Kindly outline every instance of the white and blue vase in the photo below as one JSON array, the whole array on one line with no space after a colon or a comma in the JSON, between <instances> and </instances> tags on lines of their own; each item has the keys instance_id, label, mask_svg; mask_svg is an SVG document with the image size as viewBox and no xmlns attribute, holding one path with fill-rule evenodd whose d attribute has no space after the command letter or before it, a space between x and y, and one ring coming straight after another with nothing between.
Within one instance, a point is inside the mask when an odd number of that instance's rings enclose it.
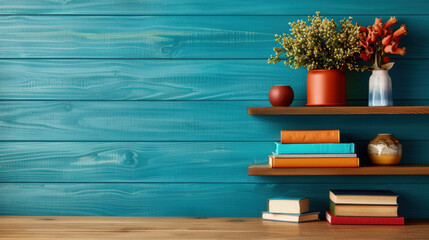
<instances>
[{"instance_id":1,"label":"white and blue vase","mask_svg":"<svg viewBox=\"0 0 429 240\"><path fill-rule=\"evenodd\" d=\"M393 106L392 91L392 84L391 79L388 73L388 70L373 70L369 80L369 93L368 106Z\"/></svg>"}]
</instances>

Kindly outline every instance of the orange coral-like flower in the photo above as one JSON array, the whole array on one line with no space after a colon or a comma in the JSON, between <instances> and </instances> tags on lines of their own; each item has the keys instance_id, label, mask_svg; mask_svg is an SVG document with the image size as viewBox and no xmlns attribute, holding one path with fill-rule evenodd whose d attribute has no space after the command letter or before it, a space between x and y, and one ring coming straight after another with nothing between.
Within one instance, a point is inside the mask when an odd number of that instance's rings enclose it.
<instances>
[{"instance_id":1,"label":"orange coral-like flower","mask_svg":"<svg viewBox=\"0 0 429 240\"><path fill-rule=\"evenodd\" d=\"M379 25L383 24L382 23L382 18L376 18L375 21L374 26Z\"/></svg>"},{"instance_id":2,"label":"orange coral-like flower","mask_svg":"<svg viewBox=\"0 0 429 240\"><path fill-rule=\"evenodd\" d=\"M365 47L365 52L369 55L373 54L374 52L374 48L370 46L369 45L366 49Z\"/></svg>"},{"instance_id":3,"label":"orange coral-like flower","mask_svg":"<svg viewBox=\"0 0 429 240\"><path fill-rule=\"evenodd\" d=\"M406 54L405 47L401 48L397 48L391 53L393 54L397 54L402 55L402 56Z\"/></svg>"},{"instance_id":4,"label":"orange coral-like flower","mask_svg":"<svg viewBox=\"0 0 429 240\"><path fill-rule=\"evenodd\" d=\"M374 30L374 27L370 26L366 29L368 29L368 33L366 39L366 40L368 43L369 44L375 43L377 39L377 37Z\"/></svg>"},{"instance_id":5,"label":"orange coral-like flower","mask_svg":"<svg viewBox=\"0 0 429 240\"><path fill-rule=\"evenodd\" d=\"M375 34L378 38L378 36L382 36L384 32L383 30L384 30L381 25L376 25L378 26L374 26L373 30L374 32L374 36Z\"/></svg>"},{"instance_id":6,"label":"orange coral-like flower","mask_svg":"<svg viewBox=\"0 0 429 240\"><path fill-rule=\"evenodd\" d=\"M402 36L407 34L408 32L408 30L404 24L402 25L401 26L401 27L393 33L393 37L396 39L398 39Z\"/></svg>"},{"instance_id":7,"label":"orange coral-like flower","mask_svg":"<svg viewBox=\"0 0 429 240\"><path fill-rule=\"evenodd\" d=\"M383 28L387 29L388 28L395 24L397 21L396 17L391 17L383 26Z\"/></svg>"},{"instance_id":8,"label":"orange coral-like flower","mask_svg":"<svg viewBox=\"0 0 429 240\"><path fill-rule=\"evenodd\" d=\"M366 27L362 26L360 26L359 31L362 32L367 32L368 31Z\"/></svg>"},{"instance_id":9,"label":"orange coral-like flower","mask_svg":"<svg viewBox=\"0 0 429 240\"><path fill-rule=\"evenodd\" d=\"M383 37L382 44L385 46L389 45L392 41L393 40L393 36L391 35L386 36L384 39Z\"/></svg>"},{"instance_id":10,"label":"orange coral-like flower","mask_svg":"<svg viewBox=\"0 0 429 240\"><path fill-rule=\"evenodd\" d=\"M406 52L405 53L405 48L396 48L393 52L392 50L392 54L398 54L402 56L404 56Z\"/></svg>"},{"instance_id":11,"label":"orange coral-like flower","mask_svg":"<svg viewBox=\"0 0 429 240\"><path fill-rule=\"evenodd\" d=\"M405 52L405 47L401 48L398 48L398 44L396 42L392 42L392 44L385 47L384 50L385 53L397 54L401 55L405 55L406 51Z\"/></svg>"},{"instance_id":12,"label":"orange coral-like flower","mask_svg":"<svg viewBox=\"0 0 429 240\"><path fill-rule=\"evenodd\" d=\"M395 49L396 51L397 45L398 47L397 43L393 42L391 42L391 44L385 47L384 50L385 53L392 53Z\"/></svg>"},{"instance_id":13,"label":"orange coral-like flower","mask_svg":"<svg viewBox=\"0 0 429 240\"><path fill-rule=\"evenodd\" d=\"M364 49L361 53L361 58L365 61L369 61L371 58L371 54L367 54L365 50Z\"/></svg>"},{"instance_id":14,"label":"orange coral-like flower","mask_svg":"<svg viewBox=\"0 0 429 240\"><path fill-rule=\"evenodd\" d=\"M360 39L360 45L365 48L367 48L369 44L368 43L368 42L363 39Z\"/></svg>"},{"instance_id":15,"label":"orange coral-like flower","mask_svg":"<svg viewBox=\"0 0 429 240\"><path fill-rule=\"evenodd\" d=\"M400 28L393 33L393 37L397 39L408 33L408 31L407 26L406 28L404 24L402 24Z\"/></svg>"},{"instance_id":16,"label":"orange coral-like flower","mask_svg":"<svg viewBox=\"0 0 429 240\"><path fill-rule=\"evenodd\" d=\"M380 55L384 55L383 52L390 54L396 54L403 55L406 53L405 48L399 48L398 46L400 38L408 33L408 30L405 25L401 25L399 29L395 31L389 28L398 22L397 21L396 17L391 17L384 25L381 18L376 18L374 24L371 26L366 27L360 26L359 29L359 35L361 50L359 57L365 61L374 61L374 54ZM383 62L388 63L392 60L387 56L383 56ZM382 43L382 49L380 46Z\"/></svg>"}]
</instances>

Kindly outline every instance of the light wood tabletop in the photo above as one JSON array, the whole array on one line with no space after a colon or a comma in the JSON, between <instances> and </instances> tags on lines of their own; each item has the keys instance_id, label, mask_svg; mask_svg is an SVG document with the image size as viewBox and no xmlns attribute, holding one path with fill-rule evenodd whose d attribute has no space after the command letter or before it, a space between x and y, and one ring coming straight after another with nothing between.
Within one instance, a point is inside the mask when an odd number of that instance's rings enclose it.
<instances>
[{"instance_id":1,"label":"light wood tabletop","mask_svg":"<svg viewBox=\"0 0 429 240\"><path fill-rule=\"evenodd\" d=\"M203 218L181 217L60 217L38 216L0 216L0 239L134 239L258 239L368 239L429 239L429 220L407 220L405 226L359 225L330 225L325 221L302 223L301 224L268 221L264 221L259 218Z\"/></svg>"}]
</instances>

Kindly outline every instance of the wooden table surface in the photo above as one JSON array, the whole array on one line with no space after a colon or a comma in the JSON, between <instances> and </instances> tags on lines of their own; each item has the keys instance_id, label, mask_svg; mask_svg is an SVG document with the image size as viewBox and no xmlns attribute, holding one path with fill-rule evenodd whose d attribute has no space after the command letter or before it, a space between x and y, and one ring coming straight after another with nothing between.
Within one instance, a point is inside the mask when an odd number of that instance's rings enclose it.
<instances>
[{"instance_id":1,"label":"wooden table surface","mask_svg":"<svg viewBox=\"0 0 429 240\"><path fill-rule=\"evenodd\" d=\"M179 217L58 217L36 216L0 216L0 239L120 239L167 239L171 240L180 239L310 239L401 239L429 239L429 220L407 220L405 226L337 225L330 225L325 221L303 223L299 224L267 221L263 221L259 218L201 218Z\"/></svg>"}]
</instances>

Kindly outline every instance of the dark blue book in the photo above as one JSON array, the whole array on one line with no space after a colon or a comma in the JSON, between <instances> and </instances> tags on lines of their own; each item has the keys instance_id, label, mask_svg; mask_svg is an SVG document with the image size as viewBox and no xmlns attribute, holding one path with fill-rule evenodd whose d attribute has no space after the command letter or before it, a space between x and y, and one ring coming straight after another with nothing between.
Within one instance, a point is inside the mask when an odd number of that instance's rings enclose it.
<instances>
[{"instance_id":1,"label":"dark blue book","mask_svg":"<svg viewBox=\"0 0 429 240\"><path fill-rule=\"evenodd\" d=\"M397 205L398 194L395 193L389 190L330 190L330 200L337 204L356 204L377 205Z\"/></svg>"}]
</instances>

